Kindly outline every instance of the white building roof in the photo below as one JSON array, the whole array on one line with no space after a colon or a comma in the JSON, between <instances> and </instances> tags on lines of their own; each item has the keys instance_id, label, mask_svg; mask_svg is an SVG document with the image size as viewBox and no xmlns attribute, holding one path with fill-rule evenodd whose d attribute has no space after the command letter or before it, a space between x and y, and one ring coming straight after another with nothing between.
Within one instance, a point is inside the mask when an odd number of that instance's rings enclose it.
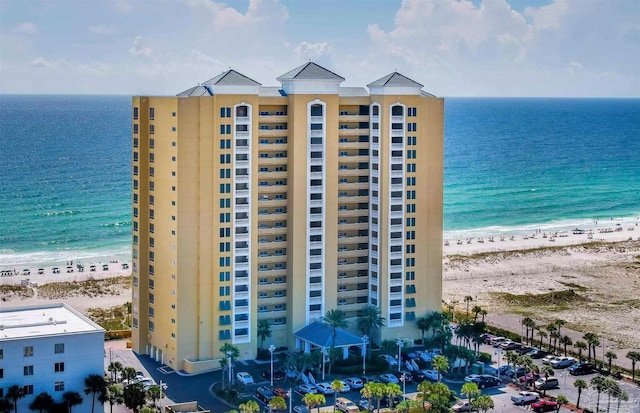
<instances>
[{"instance_id":1,"label":"white building roof","mask_svg":"<svg viewBox=\"0 0 640 413\"><path fill-rule=\"evenodd\" d=\"M104 329L74 309L63 303L56 304L7 308L0 309L0 340L21 339L83 333L104 332Z\"/></svg>"}]
</instances>

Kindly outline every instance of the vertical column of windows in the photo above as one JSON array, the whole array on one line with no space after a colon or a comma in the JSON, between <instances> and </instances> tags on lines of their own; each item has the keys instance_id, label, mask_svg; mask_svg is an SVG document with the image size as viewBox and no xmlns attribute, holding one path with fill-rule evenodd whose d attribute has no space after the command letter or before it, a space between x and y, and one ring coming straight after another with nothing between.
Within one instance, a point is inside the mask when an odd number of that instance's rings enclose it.
<instances>
[{"instance_id":1,"label":"vertical column of windows","mask_svg":"<svg viewBox=\"0 0 640 413\"><path fill-rule=\"evenodd\" d=\"M139 294L138 287L139 283L138 276L138 260L139 220L138 215L139 183L139 177L138 179L140 165L139 164L139 107L134 106L132 116L133 125L132 148L132 195L133 199L132 222L133 236L132 259L132 274L133 288L132 313L133 311L132 322L133 328L138 328L138 303L136 299Z\"/></svg>"},{"instance_id":2,"label":"vertical column of windows","mask_svg":"<svg viewBox=\"0 0 640 413\"><path fill-rule=\"evenodd\" d=\"M410 322L415 321L416 317L415 313L416 301L415 296L416 292L415 279L415 249L416 205L416 195L417 187L416 166L417 152L416 148L417 140L416 136L406 136L406 154L407 162L405 172L406 195L405 214L405 304L405 321ZM417 116L417 107L409 107L407 110L407 117L412 118ZM417 132L417 127L416 122L407 122L407 132Z\"/></svg>"},{"instance_id":3,"label":"vertical column of windows","mask_svg":"<svg viewBox=\"0 0 640 413\"><path fill-rule=\"evenodd\" d=\"M148 187L150 192L148 206L149 232L153 234L155 223L154 224L155 215L153 197L155 196L151 193L155 190L154 172L155 154L155 138L150 136L155 134L155 125L151 122L155 120L155 107L149 107L149 136L148 143L149 159L149 178ZM154 331L154 320L155 311L154 307L155 301L155 294L150 290L147 291L148 299L148 327L150 332ZM155 268L154 264L155 254L154 248L149 245L148 252L148 273L150 277L154 276Z\"/></svg>"},{"instance_id":4,"label":"vertical column of windows","mask_svg":"<svg viewBox=\"0 0 640 413\"><path fill-rule=\"evenodd\" d=\"M250 274L252 253L251 240L252 223L251 204L252 200L251 185L251 134L252 106L244 103L235 106L233 112L234 116L233 131L234 140L233 151L233 160L235 167L232 189L234 202L233 219L233 232L231 241L233 261L231 273L233 274L232 287L234 304L231 323L234 343L246 343L250 342L251 308L251 278ZM231 116L231 108L225 108L226 118ZM223 318L220 323L224 325L228 324L229 318ZM229 247L225 244L225 250ZM225 271L225 280L227 276Z\"/></svg>"},{"instance_id":5,"label":"vertical column of windows","mask_svg":"<svg viewBox=\"0 0 640 413\"><path fill-rule=\"evenodd\" d=\"M390 168L389 181L389 196L388 226L389 230L388 249L388 293L387 297L388 311L387 318L389 327L403 326L404 296L404 279L403 275L405 264L403 233L405 229L404 215L405 167L405 158L406 136L405 132L406 112L406 106L399 104L394 104L389 107L390 114L389 149Z\"/></svg>"},{"instance_id":6,"label":"vertical column of windows","mask_svg":"<svg viewBox=\"0 0 640 413\"><path fill-rule=\"evenodd\" d=\"M380 158L379 154L380 148L380 124L381 120L380 111L380 106L377 104L372 104L370 110L370 132L371 136L370 141L370 183L369 187L370 197L369 207L370 215L369 271L369 304L377 306L379 302L379 269L378 265L379 257L379 239L380 199L379 172Z\"/></svg>"},{"instance_id":7,"label":"vertical column of windows","mask_svg":"<svg viewBox=\"0 0 640 413\"><path fill-rule=\"evenodd\" d=\"M307 190L307 283L306 287L307 297L306 322L324 315L324 290L325 268L324 262L325 232L326 168L326 103L317 100L308 104L308 114L307 137L308 141Z\"/></svg>"}]
</instances>

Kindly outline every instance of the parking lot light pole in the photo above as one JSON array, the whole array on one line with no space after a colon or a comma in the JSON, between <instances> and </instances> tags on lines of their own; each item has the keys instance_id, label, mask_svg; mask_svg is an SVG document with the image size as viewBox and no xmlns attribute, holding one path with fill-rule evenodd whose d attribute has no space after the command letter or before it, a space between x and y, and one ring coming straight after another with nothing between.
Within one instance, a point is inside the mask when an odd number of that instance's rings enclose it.
<instances>
[{"instance_id":1,"label":"parking lot light pole","mask_svg":"<svg viewBox=\"0 0 640 413\"><path fill-rule=\"evenodd\" d=\"M326 348L323 347L321 351L322 355L322 379L324 382L325 378L325 357L327 354Z\"/></svg>"},{"instance_id":2,"label":"parking lot light pole","mask_svg":"<svg viewBox=\"0 0 640 413\"><path fill-rule=\"evenodd\" d=\"M231 385L232 376L231 361L232 352L228 350L226 354L227 356L228 366L227 364L228 372L229 384Z\"/></svg>"},{"instance_id":3,"label":"parking lot light pole","mask_svg":"<svg viewBox=\"0 0 640 413\"><path fill-rule=\"evenodd\" d=\"M498 362L498 367L496 371L497 371L498 377L501 381L502 380L500 372L500 368L501 360L503 352L502 350L498 350L493 354L497 356Z\"/></svg>"},{"instance_id":4,"label":"parking lot light pole","mask_svg":"<svg viewBox=\"0 0 640 413\"><path fill-rule=\"evenodd\" d=\"M361 374L365 375L366 373L366 368L365 363L367 352L366 352L368 341L369 339L367 335L363 335L365 336L362 336L363 346L362 356L363 360L363 373Z\"/></svg>"},{"instance_id":5,"label":"parking lot light pole","mask_svg":"<svg viewBox=\"0 0 640 413\"><path fill-rule=\"evenodd\" d=\"M273 368L273 353L276 348L272 343L268 348L268 349L270 353L270 366L271 370L270 377L270 383L272 387L273 385L273 373L274 375Z\"/></svg>"},{"instance_id":6,"label":"parking lot light pole","mask_svg":"<svg viewBox=\"0 0 640 413\"><path fill-rule=\"evenodd\" d=\"M396 342L396 343L398 347L398 372L402 371L401 370L400 366L402 361L401 352L402 347L403 349L404 343L402 340L403 339L398 338Z\"/></svg>"},{"instance_id":7,"label":"parking lot light pole","mask_svg":"<svg viewBox=\"0 0 640 413\"><path fill-rule=\"evenodd\" d=\"M292 389L293 388L290 388L288 393L289 405L289 413L292 413L292 407L293 401L292 396L293 398Z\"/></svg>"},{"instance_id":8,"label":"parking lot light pole","mask_svg":"<svg viewBox=\"0 0 640 413\"><path fill-rule=\"evenodd\" d=\"M403 387L403 400L406 400L406 378L404 374L402 374L400 378L401 383L402 381Z\"/></svg>"}]
</instances>

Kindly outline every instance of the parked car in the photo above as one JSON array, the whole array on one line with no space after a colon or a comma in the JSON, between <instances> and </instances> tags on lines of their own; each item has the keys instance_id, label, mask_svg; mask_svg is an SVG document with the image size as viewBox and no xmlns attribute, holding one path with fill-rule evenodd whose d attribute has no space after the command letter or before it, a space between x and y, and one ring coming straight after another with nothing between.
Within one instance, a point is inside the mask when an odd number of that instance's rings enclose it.
<instances>
[{"instance_id":1,"label":"parked car","mask_svg":"<svg viewBox=\"0 0 640 413\"><path fill-rule=\"evenodd\" d=\"M355 377L351 377L344 380L345 383L349 385L352 390L357 390L361 389L365 386L364 385L363 381L359 378Z\"/></svg>"},{"instance_id":2,"label":"parked car","mask_svg":"<svg viewBox=\"0 0 640 413\"><path fill-rule=\"evenodd\" d=\"M487 333L485 333L484 336L484 343L487 344L491 344L491 341L497 336Z\"/></svg>"},{"instance_id":3,"label":"parked car","mask_svg":"<svg viewBox=\"0 0 640 413\"><path fill-rule=\"evenodd\" d=\"M319 393L326 395L330 395L335 393L333 389L331 387L329 383L325 382L320 382L322 383L317 383L315 386Z\"/></svg>"},{"instance_id":4,"label":"parked car","mask_svg":"<svg viewBox=\"0 0 640 413\"><path fill-rule=\"evenodd\" d=\"M273 388L272 391L275 397L276 396L277 396L287 399L289 396L288 392L284 389L282 388Z\"/></svg>"},{"instance_id":5,"label":"parked car","mask_svg":"<svg viewBox=\"0 0 640 413\"><path fill-rule=\"evenodd\" d=\"M425 379L432 381L438 381L441 376L436 370L431 369L429 370L421 370L425 377Z\"/></svg>"},{"instance_id":6,"label":"parked car","mask_svg":"<svg viewBox=\"0 0 640 413\"><path fill-rule=\"evenodd\" d=\"M400 382L398 378L394 375L390 373L386 373L379 376L380 381L384 383L394 383L399 384Z\"/></svg>"},{"instance_id":7,"label":"parked car","mask_svg":"<svg viewBox=\"0 0 640 413\"><path fill-rule=\"evenodd\" d=\"M547 390L559 387L559 383L556 377L547 377L549 378L542 377L540 378L534 382L534 388L538 390Z\"/></svg>"},{"instance_id":8,"label":"parked car","mask_svg":"<svg viewBox=\"0 0 640 413\"><path fill-rule=\"evenodd\" d=\"M521 347L522 345L519 343L512 341L504 341L506 342L502 342L499 347L504 350L514 350Z\"/></svg>"},{"instance_id":9,"label":"parked car","mask_svg":"<svg viewBox=\"0 0 640 413\"><path fill-rule=\"evenodd\" d=\"M574 358L570 357L559 357L557 358L551 362L551 366L556 369L565 368L570 366L576 363L578 361Z\"/></svg>"},{"instance_id":10,"label":"parked car","mask_svg":"<svg viewBox=\"0 0 640 413\"><path fill-rule=\"evenodd\" d=\"M516 405L520 405L529 404L535 402L539 400L539 394L535 392L527 391L521 391L516 395L512 395L511 398L512 402Z\"/></svg>"},{"instance_id":11,"label":"parked car","mask_svg":"<svg viewBox=\"0 0 640 413\"><path fill-rule=\"evenodd\" d=\"M380 399L380 406L383 408L388 408L392 406L396 406L403 399L399 396L395 396L392 398L387 397L389 396L384 396L384 397Z\"/></svg>"},{"instance_id":12,"label":"parked car","mask_svg":"<svg viewBox=\"0 0 640 413\"><path fill-rule=\"evenodd\" d=\"M511 377L509 378L514 378L522 376L526 373L526 369L523 367L519 366L514 369L513 367L508 370L506 374L506 376Z\"/></svg>"},{"instance_id":13,"label":"parked car","mask_svg":"<svg viewBox=\"0 0 640 413\"><path fill-rule=\"evenodd\" d=\"M496 369L495 374L501 376L506 376L510 369L510 366L508 365L503 365Z\"/></svg>"},{"instance_id":14,"label":"parked car","mask_svg":"<svg viewBox=\"0 0 640 413\"><path fill-rule=\"evenodd\" d=\"M361 411L366 411L371 412L375 410L375 406L372 404L370 405L367 399L360 399L357 404L357 405Z\"/></svg>"},{"instance_id":15,"label":"parked car","mask_svg":"<svg viewBox=\"0 0 640 413\"><path fill-rule=\"evenodd\" d=\"M595 367L591 364L584 362L578 362L569 367L568 371L572 375L580 375L589 374L593 372Z\"/></svg>"},{"instance_id":16,"label":"parked car","mask_svg":"<svg viewBox=\"0 0 640 413\"><path fill-rule=\"evenodd\" d=\"M392 356L386 354L382 354L378 356L383 359L388 363L390 367L393 367L398 365L398 361Z\"/></svg>"},{"instance_id":17,"label":"parked car","mask_svg":"<svg viewBox=\"0 0 640 413\"><path fill-rule=\"evenodd\" d=\"M502 343L508 340L504 337L493 337L490 342L490 344L494 347L498 348L500 345Z\"/></svg>"},{"instance_id":18,"label":"parked car","mask_svg":"<svg viewBox=\"0 0 640 413\"><path fill-rule=\"evenodd\" d=\"M422 370L413 370L409 372L414 382L418 382L419 383L425 380L427 378Z\"/></svg>"},{"instance_id":19,"label":"parked car","mask_svg":"<svg viewBox=\"0 0 640 413\"><path fill-rule=\"evenodd\" d=\"M278 370L273 372L273 380L276 381L280 381L285 379L286 373L283 371ZM269 381L271 380L271 374L269 370L264 370L266 371L262 371L261 376L265 379Z\"/></svg>"},{"instance_id":20,"label":"parked car","mask_svg":"<svg viewBox=\"0 0 640 413\"><path fill-rule=\"evenodd\" d=\"M342 397L338 397L336 400L335 405L336 409L343 412L344 413L358 413L359 409L357 405L352 401L346 398Z\"/></svg>"},{"instance_id":21,"label":"parked car","mask_svg":"<svg viewBox=\"0 0 640 413\"><path fill-rule=\"evenodd\" d=\"M531 351L525 354L533 359L541 359L543 358L549 354L547 351L539 349L532 349Z\"/></svg>"},{"instance_id":22,"label":"parked car","mask_svg":"<svg viewBox=\"0 0 640 413\"><path fill-rule=\"evenodd\" d=\"M304 395L308 393L315 394L318 392L315 386L308 384L303 384L298 386L294 389L299 393Z\"/></svg>"},{"instance_id":23,"label":"parked car","mask_svg":"<svg viewBox=\"0 0 640 413\"><path fill-rule=\"evenodd\" d=\"M518 378L519 382L525 384L531 385L537 380L541 377L539 373L531 372L528 373Z\"/></svg>"},{"instance_id":24,"label":"parked car","mask_svg":"<svg viewBox=\"0 0 640 413\"><path fill-rule=\"evenodd\" d=\"M471 374L467 376L464 379L465 382L473 383L477 383L480 379L480 375L478 374Z\"/></svg>"},{"instance_id":25,"label":"parked car","mask_svg":"<svg viewBox=\"0 0 640 413\"><path fill-rule=\"evenodd\" d=\"M255 383L253 378L249 373L245 372L240 372L236 374L236 378L241 384L246 385L254 384Z\"/></svg>"},{"instance_id":26,"label":"parked car","mask_svg":"<svg viewBox=\"0 0 640 413\"><path fill-rule=\"evenodd\" d=\"M549 354L542 358L542 363L545 364L549 365L558 357L552 354Z\"/></svg>"},{"instance_id":27,"label":"parked car","mask_svg":"<svg viewBox=\"0 0 640 413\"><path fill-rule=\"evenodd\" d=\"M482 389L489 387L495 387L501 385L501 380L497 377L489 375L481 375L480 378L479 382L477 383L479 388Z\"/></svg>"},{"instance_id":28,"label":"parked car","mask_svg":"<svg viewBox=\"0 0 640 413\"><path fill-rule=\"evenodd\" d=\"M309 413L309 411L307 407L303 405L298 405L293 408L293 410L297 413Z\"/></svg>"},{"instance_id":29,"label":"parked car","mask_svg":"<svg viewBox=\"0 0 640 413\"><path fill-rule=\"evenodd\" d=\"M553 411L558 409L557 402L548 400L539 400L539 401L531 404L531 410L532 410L537 413Z\"/></svg>"},{"instance_id":30,"label":"parked car","mask_svg":"<svg viewBox=\"0 0 640 413\"><path fill-rule=\"evenodd\" d=\"M452 410L457 413L460 412L470 412L471 410L471 406L469 401L467 400L460 400L452 406Z\"/></svg>"},{"instance_id":31,"label":"parked car","mask_svg":"<svg viewBox=\"0 0 640 413\"><path fill-rule=\"evenodd\" d=\"M261 386L256 389L256 392L255 397L259 400L266 404L268 404L275 396L271 389L270 388Z\"/></svg>"},{"instance_id":32,"label":"parked car","mask_svg":"<svg viewBox=\"0 0 640 413\"><path fill-rule=\"evenodd\" d=\"M344 381L340 380L338 380L342 385L342 390L338 391L341 393L346 393L351 391L351 388L349 384Z\"/></svg>"},{"instance_id":33,"label":"parked car","mask_svg":"<svg viewBox=\"0 0 640 413\"><path fill-rule=\"evenodd\" d=\"M532 347L526 346L522 346L522 347L515 349L515 351L517 354L522 355L529 353L532 349Z\"/></svg>"},{"instance_id":34,"label":"parked car","mask_svg":"<svg viewBox=\"0 0 640 413\"><path fill-rule=\"evenodd\" d=\"M399 372L396 372L398 371L390 373L392 374L401 382L404 380L405 383L409 383L413 382L412 375L408 372L403 371Z\"/></svg>"}]
</instances>

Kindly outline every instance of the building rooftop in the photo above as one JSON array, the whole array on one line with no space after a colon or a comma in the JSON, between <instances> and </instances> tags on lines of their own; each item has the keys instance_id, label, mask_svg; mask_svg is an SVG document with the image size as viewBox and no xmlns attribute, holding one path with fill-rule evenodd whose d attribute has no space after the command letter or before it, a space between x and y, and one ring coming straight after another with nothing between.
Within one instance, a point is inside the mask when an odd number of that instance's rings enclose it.
<instances>
[{"instance_id":1,"label":"building rooftop","mask_svg":"<svg viewBox=\"0 0 640 413\"><path fill-rule=\"evenodd\" d=\"M203 83L203 85L209 85L232 86L260 86L260 83L232 69L231 69Z\"/></svg>"},{"instance_id":2,"label":"building rooftop","mask_svg":"<svg viewBox=\"0 0 640 413\"><path fill-rule=\"evenodd\" d=\"M394 72L377 80L369 84L368 86L374 86L397 87L421 87L422 89L423 85L410 79L403 75L397 72Z\"/></svg>"},{"instance_id":3,"label":"building rooftop","mask_svg":"<svg viewBox=\"0 0 640 413\"><path fill-rule=\"evenodd\" d=\"M176 95L179 97L200 96L212 96L213 94L210 89L204 86L195 86L193 87L188 89Z\"/></svg>"},{"instance_id":4,"label":"building rooftop","mask_svg":"<svg viewBox=\"0 0 640 413\"><path fill-rule=\"evenodd\" d=\"M5 308L0 309L0 340L30 338L92 332L104 332L104 329L74 309L63 303L45 305Z\"/></svg>"},{"instance_id":5,"label":"building rooftop","mask_svg":"<svg viewBox=\"0 0 640 413\"><path fill-rule=\"evenodd\" d=\"M280 81L285 80L295 80L299 79L312 80L337 80L344 81L344 78L320 66L313 62L308 62L280 76L276 80Z\"/></svg>"}]
</instances>

